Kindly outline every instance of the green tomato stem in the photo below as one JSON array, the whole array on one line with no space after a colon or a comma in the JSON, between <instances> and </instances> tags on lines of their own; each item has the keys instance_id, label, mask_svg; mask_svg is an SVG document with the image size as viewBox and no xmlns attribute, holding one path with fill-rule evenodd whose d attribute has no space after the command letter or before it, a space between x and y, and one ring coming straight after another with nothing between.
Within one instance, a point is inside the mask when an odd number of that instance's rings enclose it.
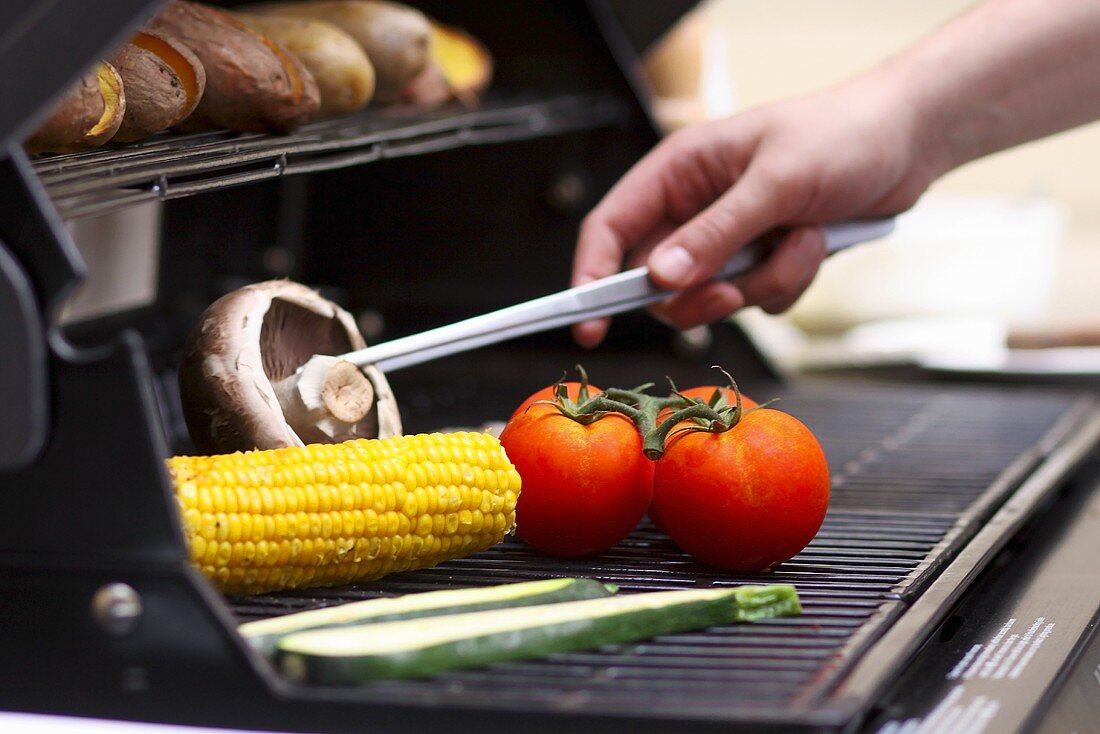
<instances>
[{"instance_id":1,"label":"green tomato stem","mask_svg":"<svg viewBox=\"0 0 1100 734\"><path fill-rule=\"evenodd\" d=\"M589 397L587 373L578 364L577 368L582 378L577 401L569 399L564 383L559 383L553 405L565 416L586 426L611 413L621 413L634 423L643 440L643 451L647 458L655 461L663 455L668 436L677 425L690 420L696 423L687 430L697 430L717 433L727 431L739 422L743 414L741 395L732 378L723 370L735 394L735 404L730 406L721 401L717 391L710 401L687 397L679 393L673 384L671 394L665 397L655 397L645 392L654 385L648 382L633 389L612 388ZM658 425L657 418L664 409L670 409L674 412Z\"/></svg>"}]
</instances>

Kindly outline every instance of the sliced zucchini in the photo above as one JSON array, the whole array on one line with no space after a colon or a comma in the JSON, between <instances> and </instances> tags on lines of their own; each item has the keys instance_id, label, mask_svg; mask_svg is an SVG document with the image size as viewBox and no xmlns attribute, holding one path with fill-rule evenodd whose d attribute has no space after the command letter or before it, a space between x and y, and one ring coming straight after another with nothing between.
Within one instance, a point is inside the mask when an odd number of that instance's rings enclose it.
<instances>
[{"instance_id":1,"label":"sliced zucchini","mask_svg":"<svg viewBox=\"0 0 1100 734\"><path fill-rule=\"evenodd\" d=\"M490 609L565 602L611 596L616 588L589 578L555 578L536 581L505 584L489 587L444 590L404 595L400 597L372 599L244 623L237 630L253 645L266 654L273 654L277 640L289 634L315 629L411 619L420 617L471 612Z\"/></svg>"},{"instance_id":2,"label":"sliced zucchini","mask_svg":"<svg viewBox=\"0 0 1100 734\"><path fill-rule=\"evenodd\" d=\"M424 677L455 668L479 666L507 660L541 657L549 654L631 641L738 621L799 614L801 609L794 587L786 585L655 592L615 597L452 615L443 620L426 618L302 632L283 637L278 643L278 664L286 676L294 681L345 684L381 678Z\"/></svg>"}]
</instances>

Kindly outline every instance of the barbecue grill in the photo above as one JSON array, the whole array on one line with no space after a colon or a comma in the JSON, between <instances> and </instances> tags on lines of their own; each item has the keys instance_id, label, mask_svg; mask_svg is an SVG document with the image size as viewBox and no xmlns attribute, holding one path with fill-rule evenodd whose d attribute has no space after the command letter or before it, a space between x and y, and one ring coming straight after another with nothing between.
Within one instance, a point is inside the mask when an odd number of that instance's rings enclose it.
<instances>
[{"instance_id":1,"label":"barbecue grill","mask_svg":"<svg viewBox=\"0 0 1100 734\"><path fill-rule=\"evenodd\" d=\"M1020 385L783 380L732 324L715 325L706 344L688 340L642 316L620 317L605 348L579 356L565 333L550 333L413 367L390 376L411 432L502 419L533 385L549 383L580 359L599 384L636 384L667 374L681 384L710 381L712 363L731 367L753 395L777 398L821 437L833 474L833 497L824 526L808 548L767 575L730 575L696 564L648 523L603 555L569 560L544 558L514 539L471 557L358 585L234 598L220 596L188 564L162 459L190 449L174 384L184 334L207 302L243 283L284 275L310 283L357 314L369 341L410 333L561 288L579 218L657 138L633 70L633 49L649 42L691 3L649 3L644 20L629 3L417 2L418 6L481 37L498 58L495 90L479 110L448 108L429 114L374 110L280 136L221 134L166 135L129 146L29 160L17 145L52 97L86 63L126 35L157 3L53 3L19 0L0 9L0 56L13 72L1 77L0 246L0 395L7 410L0 416L0 709L125 719L303 731L479 731L512 724L528 731L1028 731L1091 731L1100 725L1097 559L1100 555L1100 411L1094 394ZM283 679L234 632L240 621L383 595L574 575L591 576L630 591L793 582L805 604L803 615L404 681L349 687L299 685ZM88 321L57 326L57 309L84 269L61 222L113 214L150 201L163 208L159 283L154 303Z\"/></svg>"}]
</instances>

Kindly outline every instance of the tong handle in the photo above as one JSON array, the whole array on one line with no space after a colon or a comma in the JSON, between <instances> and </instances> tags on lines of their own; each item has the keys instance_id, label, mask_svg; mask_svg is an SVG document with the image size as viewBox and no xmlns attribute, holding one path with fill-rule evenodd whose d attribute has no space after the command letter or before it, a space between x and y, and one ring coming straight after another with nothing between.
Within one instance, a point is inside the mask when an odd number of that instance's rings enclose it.
<instances>
[{"instance_id":1,"label":"tong handle","mask_svg":"<svg viewBox=\"0 0 1100 734\"><path fill-rule=\"evenodd\" d=\"M826 256L830 256L856 244L879 239L892 233L896 225L895 218L868 220L853 220L834 223L822 227L825 239ZM770 243L765 239L759 239L745 247L728 260L716 275L715 279L731 279L752 269L766 257L770 248Z\"/></svg>"},{"instance_id":2,"label":"tong handle","mask_svg":"<svg viewBox=\"0 0 1100 734\"><path fill-rule=\"evenodd\" d=\"M651 283L647 267L638 267L580 286L434 329L345 354L341 358L360 367L372 364L387 372L452 354L546 330L638 309L669 297L677 292L662 289ZM895 220L889 219L838 222L824 226L827 254L831 255L855 244L884 237L894 230ZM770 240L759 239L736 253L716 275L716 279L730 279L750 270L768 255Z\"/></svg>"}]
</instances>

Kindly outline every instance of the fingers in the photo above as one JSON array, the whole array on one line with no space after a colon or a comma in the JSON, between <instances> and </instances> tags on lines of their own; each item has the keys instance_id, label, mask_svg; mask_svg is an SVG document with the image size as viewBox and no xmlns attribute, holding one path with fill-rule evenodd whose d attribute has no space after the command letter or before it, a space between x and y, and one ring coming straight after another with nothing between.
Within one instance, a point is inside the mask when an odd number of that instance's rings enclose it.
<instances>
[{"instance_id":1,"label":"fingers","mask_svg":"<svg viewBox=\"0 0 1100 734\"><path fill-rule=\"evenodd\" d=\"M750 171L727 192L681 227L654 249L647 261L656 284L669 289L684 288L706 281L738 250L752 239L781 223L784 214L782 201L791 201L790 192L779 190L770 183L771 178Z\"/></svg>"},{"instance_id":2,"label":"fingers","mask_svg":"<svg viewBox=\"0 0 1100 734\"><path fill-rule=\"evenodd\" d=\"M609 318L601 319L583 322L573 325L572 330L572 334L575 341L581 346L588 349L594 348L602 342L606 335L609 328L610 322Z\"/></svg>"},{"instance_id":3,"label":"fingers","mask_svg":"<svg viewBox=\"0 0 1100 734\"><path fill-rule=\"evenodd\" d=\"M652 307L650 312L661 321L675 328L682 330L703 324L715 322L742 308L745 304L744 296L734 284L724 281L717 281L690 288Z\"/></svg>"},{"instance_id":4,"label":"fingers","mask_svg":"<svg viewBox=\"0 0 1100 734\"><path fill-rule=\"evenodd\" d=\"M580 230L574 261L572 283L576 286L618 272L626 253L633 251L643 242L652 241L654 232L660 229L670 231L709 205L731 186L741 169L738 161L747 156L747 144L740 139L720 143L730 149L720 156L712 148L720 144L708 125L700 125L673 134L664 140L624 175L585 219Z\"/></svg>"},{"instance_id":5,"label":"fingers","mask_svg":"<svg viewBox=\"0 0 1100 734\"><path fill-rule=\"evenodd\" d=\"M661 177L666 157L664 145L660 145L626 174L587 216L580 229L573 267L572 284L578 286L619 271L624 255L649 234L666 217Z\"/></svg>"},{"instance_id":6,"label":"fingers","mask_svg":"<svg viewBox=\"0 0 1100 734\"><path fill-rule=\"evenodd\" d=\"M792 306L810 284L825 256L824 235L818 227L804 227L793 230L780 240L769 258L733 284L725 282L708 282L714 272L745 242L772 228L773 213L778 211L756 201L756 193L742 191L737 198L732 191L696 219L673 233L654 249L648 261L655 281L664 287L685 291L650 309L657 317L675 327L682 329L716 321L746 306L758 305L769 313L778 313ZM588 348L596 347L606 335L609 319L574 325L574 340ZM681 268L672 278L656 269L671 261L673 268ZM745 239L726 239L735 231L745 232ZM653 245L648 242L638 249L643 252ZM678 286L677 277L688 284Z\"/></svg>"},{"instance_id":7,"label":"fingers","mask_svg":"<svg viewBox=\"0 0 1100 734\"><path fill-rule=\"evenodd\" d=\"M646 258L654 246L670 234L676 227L670 223L664 222L657 225L647 237L629 251L624 267L628 268L637 267L644 264ZM611 318L604 318L573 325L572 330L574 340L582 347L591 349L599 345L605 337L611 322Z\"/></svg>"},{"instance_id":8,"label":"fingers","mask_svg":"<svg viewBox=\"0 0 1100 734\"><path fill-rule=\"evenodd\" d=\"M768 313L779 313L791 307L811 283L826 255L824 235L819 227L802 227L792 231L783 238L769 258L737 281L737 285L744 297L746 305L758 305Z\"/></svg>"},{"instance_id":9,"label":"fingers","mask_svg":"<svg viewBox=\"0 0 1100 734\"><path fill-rule=\"evenodd\" d=\"M650 309L657 318L678 329L685 329L719 320L746 306L757 305L770 313L779 313L793 305L813 280L825 255L824 236L819 228L803 227L790 232L778 244L769 258L736 282L710 282L690 288Z\"/></svg>"}]
</instances>

